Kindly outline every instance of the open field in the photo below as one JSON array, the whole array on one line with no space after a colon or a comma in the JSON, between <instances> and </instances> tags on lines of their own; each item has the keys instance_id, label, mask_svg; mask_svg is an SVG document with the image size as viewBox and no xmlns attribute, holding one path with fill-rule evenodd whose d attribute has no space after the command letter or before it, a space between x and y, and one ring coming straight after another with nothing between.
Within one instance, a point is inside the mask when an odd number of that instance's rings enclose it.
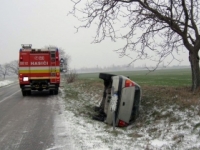
<instances>
[{"instance_id":1,"label":"open field","mask_svg":"<svg viewBox=\"0 0 200 150\"><path fill-rule=\"evenodd\" d=\"M147 99L149 104L153 104L155 100L161 105L173 104L177 104L183 107L190 107L191 105L195 105L199 103L200 91L200 89L195 92L191 92L191 75L190 68L186 68L182 69L169 69L157 70L153 72L150 72L146 70L133 71L113 72L109 72L113 74L129 76L130 80L131 79L140 85L142 89L143 102L145 103ZM102 85L101 89L102 87L103 89L103 80L99 78L99 73L87 73L83 74L78 74L78 79L83 82L94 82L95 84Z\"/></svg>"},{"instance_id":2,"label":"open field","mask_svg":"<svg viewBox=\"0 0 200 150\"><path fill-rule=\"evenodd\" d=\"M157 70L153 72L151 72L144 70L132 71L114 72L109 72L111 73L119 75L123 75L128 76L134 81L141 85L150 85L169 86L173 86L177 87L182 86L190 86L191 84L191 73L190 68L187 68L183 69L169 69ZM78 77L80 79L87 79L98 80L99 73L82 73L84 74L79 74Z\"/></svg>"}]
</instances>

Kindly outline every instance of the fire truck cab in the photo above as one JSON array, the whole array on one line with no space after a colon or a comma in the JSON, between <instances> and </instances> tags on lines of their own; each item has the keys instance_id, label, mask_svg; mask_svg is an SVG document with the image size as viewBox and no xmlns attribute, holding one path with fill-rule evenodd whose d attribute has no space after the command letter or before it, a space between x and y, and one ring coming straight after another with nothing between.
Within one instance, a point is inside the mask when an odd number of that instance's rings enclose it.
<instances>
[{"instance_id":1,"label":"fire truck cab","mask_svg":"<svg viewBox=\"0 0 200 150\"><path fill-rule=\"evenodd\" d=\"M59 53L58 48L54 47L50 47L45 49L34 49L31 44L22 44L22 48L19 51L19 82L22 93L23 96L30 95L32 90L42 91L45 90L49 90L50 94L58 94L58 92L60 84L60 66Z\"/></svg>"}]
</instances>

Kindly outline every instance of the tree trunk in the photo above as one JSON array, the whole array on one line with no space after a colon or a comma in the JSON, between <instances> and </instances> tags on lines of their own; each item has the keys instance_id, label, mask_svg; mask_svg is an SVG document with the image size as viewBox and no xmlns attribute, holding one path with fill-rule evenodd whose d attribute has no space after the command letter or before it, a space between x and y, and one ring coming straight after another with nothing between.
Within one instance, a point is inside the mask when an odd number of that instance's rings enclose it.
<instances>
[{"instance_id":1,"label":"tree trunk","mask_svg":"<svg viewBox=\"0 0 200 150\"><path fill-rule=\"evenodd\" d=\"M189 60L191 65L192 81L192 85L191 90L194 91L200 86L200 74L199 63L199 59L198 52L195 52L191 53L190 51L189 56Z\"/></svg>"}]
</instances>

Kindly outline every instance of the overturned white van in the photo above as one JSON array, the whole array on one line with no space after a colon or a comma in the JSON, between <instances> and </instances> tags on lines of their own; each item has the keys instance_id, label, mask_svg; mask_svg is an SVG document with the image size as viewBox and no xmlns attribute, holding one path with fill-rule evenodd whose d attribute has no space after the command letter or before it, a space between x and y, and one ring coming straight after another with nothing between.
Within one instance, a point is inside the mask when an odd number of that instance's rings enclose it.
<instances>
[{"instance_id":1,"label":"overturned white van","mask_svg":"<svg viewBox=\"0 0 200 150\"><path fill-rule=\"evenodd\" d=\"M96 107L95 106L95 111L99 113L98 114L93 116L93 119L96 120L102 121L110 125L118 126L119 127L123 127L127 126L135 120L139 115L139 108L141 100L141 94L142 92L140 86L135 82L131 80L127 77L122 75L117 75L105 73L99 73L99 78L104 80L104 88L103 97L100 106Z\"/></svg>"}]
</instances>

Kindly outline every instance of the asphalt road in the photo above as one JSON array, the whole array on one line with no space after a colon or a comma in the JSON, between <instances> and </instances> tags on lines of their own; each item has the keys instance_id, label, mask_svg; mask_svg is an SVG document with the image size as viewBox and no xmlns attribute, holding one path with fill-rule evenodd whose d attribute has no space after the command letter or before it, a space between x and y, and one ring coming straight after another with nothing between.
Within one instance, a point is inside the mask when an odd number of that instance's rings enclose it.
<instances>
[{"instance_id":1,"label":"asphalt road","mask_svg":"<svg viewBox=\"0 0 200 150\"><path fill-rule=\"evenodd\" d=\"M0 87L0 150L42 150L47 149L54 146L54 118L59 112L59 106L57 102L58 96L56 95L49 95L48 92L32 92L32 95L30 96L23 97L20 90L18 83L13 84L5 87Z\"/></svg>"}]
</instances>

